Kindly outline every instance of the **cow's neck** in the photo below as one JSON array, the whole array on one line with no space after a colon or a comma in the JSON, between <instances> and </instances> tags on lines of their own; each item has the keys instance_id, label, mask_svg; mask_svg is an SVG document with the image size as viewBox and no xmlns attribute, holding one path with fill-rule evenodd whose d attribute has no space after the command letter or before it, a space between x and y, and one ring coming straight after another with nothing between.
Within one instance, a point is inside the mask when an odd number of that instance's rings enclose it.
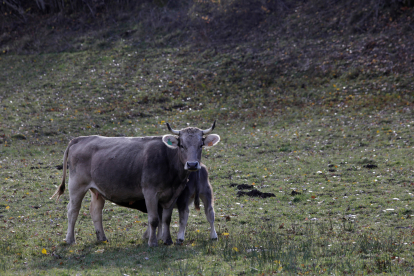
<instances>
[{"instance_id":1,"label":"cow's neck","mask_svg":"<svg viewBox=\"0 0 414 276\"><path fill-rule=\"evenodd\" d=\"M177 199L182 192L185 188L187 184L188 181L189 171L187 175L184 179L177 187L173 187L173 194L169 201L164 203L160 203L163 209L170 209L176 202Z\"/></svg>"},{"instance_id":2,"label":"cow's neck","mask_svg":"<svg viewBox=\"0 0 414 276\"><path fill-rule=\"evenodd\" d=\"M174 169L174 171L177 175L181 182L187 179L188 179L190 173L189 171L184 169L184 164L181 162L179 149L177 149L169 151L169 154L168 158L169 160L173 160L171 164L173 165Z\"/></svg>"},{"instance_id":3,"label":"cow's neck","mask_svg":"<svg viewBox=\"0 0 414 276\"><path fill-rule=\"evenodd\" d=\"M172 194L170 198L167 202L160 203L164 209L169 209L174 203L175 205L176 200L181 193L185 188L187 184L190 173L190 171L184 169L184 164L180 161L179 148L175 150L169 150L167 154L168 154L168 160L171 160L172 169L173 175L170 175L171 180L174 179L173 182L174 184L170 187L172 190Z\"/></svg>"}]
</instances>

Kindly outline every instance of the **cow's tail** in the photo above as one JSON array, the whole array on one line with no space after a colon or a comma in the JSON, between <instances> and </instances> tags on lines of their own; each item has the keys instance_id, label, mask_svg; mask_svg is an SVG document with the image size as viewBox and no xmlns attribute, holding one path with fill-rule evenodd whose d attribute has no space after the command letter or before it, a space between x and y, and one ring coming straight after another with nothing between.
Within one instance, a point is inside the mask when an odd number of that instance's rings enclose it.
<instances>
[{"instance_id":1,"label":"cow's tail","mask_svg":"<svg viewBox=\"0 0 414 276\"><path fill-rule=\"evenodd\" d=\"M69 148L72 146L73 142L73 139L69 144L64 153L63 162L63 172L62 181L60 185L50 199L52 199L56 196L57 196L56 201L57 202L61 195L64 193L65 189L65 181L67 169L67 160L69 152Z\"/></svg>"},{"instance_id":2,"label":"cow's tail","mask_svg":"<svg viewBox=\"0 0 414 276\"><path fill-rule=\"evenodd\" d=\"M195 195L194 199L194 203L195 209L199 211L200 209L200 205L199 190L199 186L200 176L201 170L199 170L194 174L196 174Z\"/></svg>"}]
</instances>

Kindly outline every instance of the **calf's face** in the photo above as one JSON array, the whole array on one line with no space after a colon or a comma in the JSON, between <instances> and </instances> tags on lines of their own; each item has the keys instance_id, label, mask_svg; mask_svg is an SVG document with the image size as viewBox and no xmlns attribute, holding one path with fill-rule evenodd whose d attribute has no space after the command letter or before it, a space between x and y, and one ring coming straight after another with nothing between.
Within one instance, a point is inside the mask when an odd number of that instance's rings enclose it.
<instances>
[{"instance_id":1,"label":"calf's face","mask_svg":"<svg viewBox=\"0 0 414 276\"><path fill-rule=\"evenodd\" d=\"M179 157L181 162L184 166L184 170L194 171L198 171L201 167L201 155L203 147L210 147L216 145L220 140L220 136L215 134L206 135L206 131L196 128L186 128L182 130L178 131L173 130L167 125L172 132L179 135L164 135L162 139L165 145L173 149L178 149ZM214 128L212 127L209 132Z\"/></svg>"}]
</instances>

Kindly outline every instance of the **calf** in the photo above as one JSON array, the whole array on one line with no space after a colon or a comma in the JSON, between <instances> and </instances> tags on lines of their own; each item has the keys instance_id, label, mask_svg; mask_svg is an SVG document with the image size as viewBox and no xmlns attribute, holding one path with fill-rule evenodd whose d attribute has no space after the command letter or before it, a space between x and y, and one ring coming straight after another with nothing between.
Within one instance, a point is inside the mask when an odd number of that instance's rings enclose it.
<instances>
[{"instance_id":1,"label":"calf","mask_svg":"<svg viewBox=\"0 0 414 276\"><path fill-rule=\"evenodd\" d=\"M190 173L186 188L185 188L176 201L175 208L177 208L179 213L179 229L177 237L177 244L183 244L189 213L189 205L194 202L195 209L200 210L199 201L199 196L204 204L204 211L208 221L210 224L210 238L214 240L217 239L217 235L214 224L215 219L213 190L208 177L208 171L205 165L201 163L201 168L199 171ZM145 212L142 207L142 206L146 205L142 202L136 202L134 206L128 206L128 207L137 209ZM158 237L161 238L163 229L161 225L158 230ZM149 233L149 226L143 236L143 237L148 239ZM162 210L158 210L161 217Z\"/></svg>"}]
</instances>

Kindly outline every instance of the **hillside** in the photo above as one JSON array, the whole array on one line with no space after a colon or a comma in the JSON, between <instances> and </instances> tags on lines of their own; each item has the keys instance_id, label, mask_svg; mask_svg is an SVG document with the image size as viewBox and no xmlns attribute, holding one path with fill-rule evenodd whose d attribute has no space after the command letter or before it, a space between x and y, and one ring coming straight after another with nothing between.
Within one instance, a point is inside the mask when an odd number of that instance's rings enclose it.
<instances>
[{"instance_id":1,"label":"hillside","mask_svg":"<svg viewBox=\"0 0 414 276\"><path fill-rule=\"evenodd\" d=\"M344 106L353 104L354 108L385 109L389 106L411 107L413 100L414 47L413 36L413 8L400 3L378 2L376 13L364 11L374 7L369 1L353 4L352 0L333 5L330 1L279 1L263 3L259 1L224 1L219 4L211 1L185 2L181 5L163 6L151 1L137 6L130 13L120 9L99 13L80 12L68 14L26 15L26 23L15 21L2 21L3 34L0 39L2 96L1 100L3 107L15 108L8 98L24 89L17 84L26 83L26 89L33 89L25 102L50 94L51 101L41 108L53 115L58 109L73 114L70 105L64 104L67 110L62 109L59 99L62 95L73 95L73 101L86 101L98 103L87 108L89 125L100 119L108 120L112 104L118 106L116 117L120 120L141 116L162 116L172 110L216 108L219 114L222 107L237 110L234 114L223 112L226 117L245 118L243 111L255 106L266 106L268 109L256 110L248 115L256 117L261 113L276 116L288 106L312 109L314 105ZM148 109L130 112L135 103L146 104ZM100 102L99 98L116 99L116 102ZM204 102L206 96L215 100ZM35 112L26 107L27 113Z\"/></svg>"},{"instance_id":2,"label":"hillside","mask_svg":"<svg viewBox=\"0 0 414 276\"><path fill-rule=\"evenodd\" d=\"M72 275L80 273L87 275L255 275L286 274L303 275L412 274L414 270L413 226L414 162L413 156L414 48L412 1L246 0L207 1L62 1L46 0L40 1L8 0L0 4L0 109L0 230L0 275ZM166 121L176 130L191 125L207 129L215 119L218 123L214 131L222 139L216 147L203 150L202 161L209 169L209 176L214 192L218 242L209 241L209 226L203 213L191 208L184 245L148 247L142 235L148 225L146 214L107 202L103 211L104 228L110 243L96 242L94 228L89 215L90 195L85 196L76 227L77 245L67 246L62 240L66 233L68 191L56 203L49 199L62 179L62 158L69 141L80 135L129 136L163 135L167 133ZM170 228L174 239L178 229L178 215L175 211ZM22 4L17 8L4 7L5 2ZM59 7L52 3L67 3Z\"/></svg>"}]
</instances>

